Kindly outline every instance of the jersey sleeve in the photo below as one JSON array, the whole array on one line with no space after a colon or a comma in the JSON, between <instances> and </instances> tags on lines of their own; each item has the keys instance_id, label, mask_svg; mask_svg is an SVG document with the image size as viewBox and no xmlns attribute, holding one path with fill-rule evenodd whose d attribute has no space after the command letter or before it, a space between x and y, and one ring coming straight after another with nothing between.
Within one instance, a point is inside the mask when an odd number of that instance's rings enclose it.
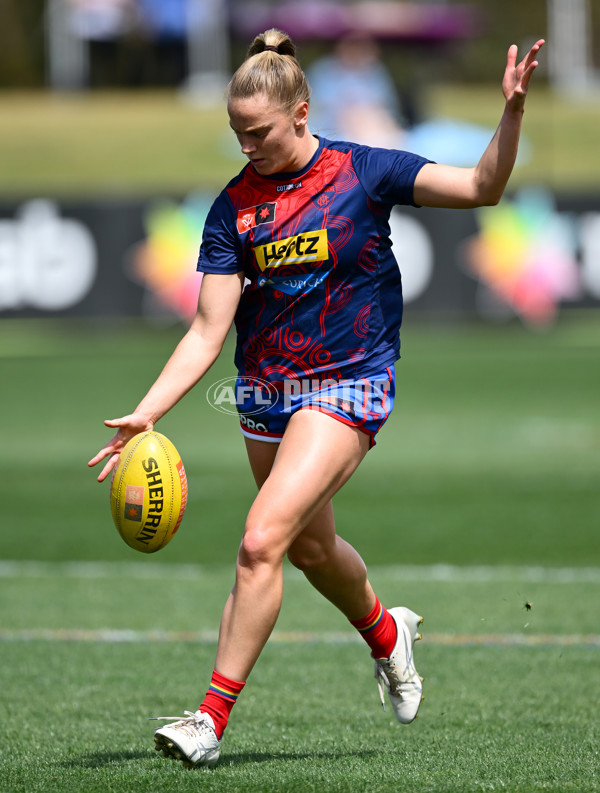
<instances>
[{"instance_id":1,"label":"jersey sleeve","mask_svg":"<svg viewBox=\"0 0 600 793\"><path fill-rule=\"evenodd\" d=\"M223 191L214 202L208 214L204 228L197 265L197 270L204 273L217 274L233 274L243 270L241 254L241 247L236 229L236 222L234 210L227 193Z\"/></svg>"},{"instance_id":2,"label":"jersey sleeve","mask_svg":"<svg viewBox=\"0 0 600 793\"><path fill-rule=\"evenodd\" d=\"M354 149L353 154L353 163L357 176L370 198L375 201L394 205L400 204L417 206L414 201L414 184L417 174L423 166L431 161L423 157L405 151L374 148L361 146Z\"/></svg>"}]
</instances>

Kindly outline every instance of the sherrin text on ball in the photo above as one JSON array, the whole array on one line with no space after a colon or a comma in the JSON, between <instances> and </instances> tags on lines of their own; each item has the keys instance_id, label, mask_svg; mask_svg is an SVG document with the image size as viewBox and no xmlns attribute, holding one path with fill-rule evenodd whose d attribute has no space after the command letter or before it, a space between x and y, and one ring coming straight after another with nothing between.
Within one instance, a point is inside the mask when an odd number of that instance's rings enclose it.
<instances>
[{"instance_id":1,"label":"sherrin text on ball","mask_svg":"<svg viewBox=\"0 0 600 793\"><path fill-rule=\"evenodd\" d=\"M163 435L153 430L135 435L123 448L111 482L110 499L113 521L123 540L131 547L143 553L154 553L167 545L179 528L186 509L188 488L186 475L181 458L172 442Z\"/></svg>"}]
</instances>

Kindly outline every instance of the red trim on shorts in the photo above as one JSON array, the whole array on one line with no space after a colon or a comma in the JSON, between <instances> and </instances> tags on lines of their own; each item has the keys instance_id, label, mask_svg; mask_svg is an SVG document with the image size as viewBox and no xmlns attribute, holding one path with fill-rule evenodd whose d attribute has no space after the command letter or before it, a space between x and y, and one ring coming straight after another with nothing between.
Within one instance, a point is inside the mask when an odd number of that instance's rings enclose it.
<instances>
[{"instance_id":1,"label":"red trim on shorts","mask_svg":"<svg viewBox=\"0 0 600 793\"><path fill-rule=\"evenodd\" d=\"M300 408L298 412L305 410L312 410L324 413L342 423L358 430L369 436L370 440L370 449L375 445L375 433L369 431L359 424L352 421L339 414L330 411L320 406L307 405L307 406Z\"/></svg>"},{"instance_id":2,"label":"red trim on shorts","mask_svg":"<svg viewBox=\"0 0 600 793\"><path fill-rule=\"evenodd\" d=\"M267 442L277 443L281 441L283 437L283 434L258 431L250 429L242 424L240 423L240 430L244 436L252 439L261 440Z\"/></svg>"}]
</instances>

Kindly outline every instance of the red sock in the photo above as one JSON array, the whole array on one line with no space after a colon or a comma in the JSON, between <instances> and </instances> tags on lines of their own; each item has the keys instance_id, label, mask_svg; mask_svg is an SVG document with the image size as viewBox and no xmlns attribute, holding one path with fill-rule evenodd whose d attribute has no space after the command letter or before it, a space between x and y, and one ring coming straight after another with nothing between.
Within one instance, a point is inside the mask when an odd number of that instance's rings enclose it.
<instances>
[{"instance_id":1,"label":"red sock","mask_svg":"<svg viewBox=\"0 0 600 793\"><path fill-rule=\"evenodd\" d=\"M220 674L215 669L212 674L211 682L208 690L199 710L206 713L212 717L215 727L217 738L220 740L225 729L232 709L246 682L240 682L232 680Z\"/></svg>"},{"instance_id":2,"label":"red sock","mask_svg":"<svg viewBox=\"0 0 600 793\"><path fill-rule=\"evenodd\" d=\"M372 611L362 620L350 620L351 624L358 630L371 649L373 658L387 658L391 655L397 639L397 629L395 621L388 611L381 604L377 598L376 603Z\"/></svg>"}]
</instances>

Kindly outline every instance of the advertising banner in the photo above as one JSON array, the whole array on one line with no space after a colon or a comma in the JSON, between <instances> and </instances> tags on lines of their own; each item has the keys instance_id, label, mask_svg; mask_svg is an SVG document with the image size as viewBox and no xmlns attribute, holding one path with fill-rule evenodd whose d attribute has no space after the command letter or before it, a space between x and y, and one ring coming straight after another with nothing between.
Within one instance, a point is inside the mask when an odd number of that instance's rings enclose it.
<instances>
[{"instance_id":1,"label":"advertising banner","mask_svg":"<svg viewBox=\"0 0 600 793\"><path fill-rule=\"evenodd\" d=\"M132 316L189 320L194 312L201 279L195 268L204 222L214 196L202 193L179 198L63 202L40 197L0 205L0 317L78 316L101 317ZM450 319L482 318L495 323L516 317L531 326L551 323L563 307L600 306L600 197L556 197L541 189L530 188L503 199L499 206L472 210L394 208L390 223L395 254L402 272L406 311Z\"/></svg>"}]
</instances>

